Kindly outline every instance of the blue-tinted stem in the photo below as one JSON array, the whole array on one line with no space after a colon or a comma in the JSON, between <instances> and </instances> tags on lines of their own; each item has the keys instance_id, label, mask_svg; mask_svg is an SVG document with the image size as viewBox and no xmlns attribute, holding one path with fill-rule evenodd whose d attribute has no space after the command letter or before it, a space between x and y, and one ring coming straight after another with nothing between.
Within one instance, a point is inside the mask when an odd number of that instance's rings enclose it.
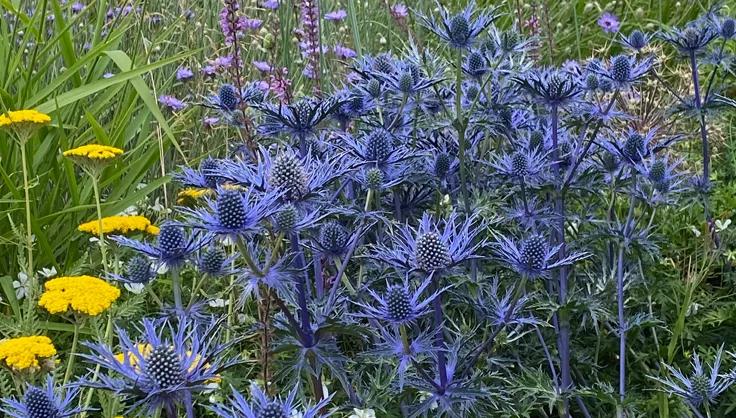
<instances>
[{"instance_id":1,"label":"blue-tinted stem","mask_svg":"<svg viewBox=\"0 0 736 418\"><path fill-rule=\"evenodd\" d=\"M626 325L624 309L624 279L625 251L630 233L633 226L633 221L636 199L632 196L629 203L629 207L627 217L623 229L623 236L619 248L617 259L616 279L617 285L617 304L619 328L619 393L620 403L617 409L619 417L623 417L623 402L625 397L626 381Z\"/></svg>"},{"instance_id":2,"label":"blue-tinted stem","mask_svg":"<svg viewBox=\"0 0 736 418\"><path fill-rule=\"evenodd\" d=\"M437 364L440 381L440 390L445 391L447 384L447 373L445 353L445 347L443 327L443 311L442 302L443 298L441 292L433 301L433 311L434 325L437 332L435 338L435 346L438 350L437 357ZM439 277L435 277L432 284L432 292L436 292L440 289L438 283Z\"/></svg>"},{"instance_id":3,"label":"blue-tinted stem","mask_svg":"<svg viewBox=\"0 0 736 418\"><path fill-rule=\"evenodd\" d=\"M561 386L562 391L569 390L572 385L570 362L570 350L569 346L570 336L570 328L568 314L564 311L558 315L559 327L558 349L560 358ZM555 203L555 212L558 219L557 243L560 247L557 256L559 260L565 259L566 255L565 220L565 201L561 184L556 194ZM558 136L559 110L557 106L553 104L550 117L552 144L553 142L552 154L556 178L561 178L561 169L559 159ZM559 269L558 292L558 304L563 307L567 304L568 279L568 269L564 266ZM563 416L569 416L569 405L566 398L563 402Z\"/></svg>"},{"instance_id":4,"label":"blue-tinted stem","mask_svg":"<svg viewBox=\"0 0 736 418\"><path fill-rule=\"evenodd\" d=\"M295 261L295 266L298 271L302 272L299 276L297 283L297 294L299 309L299 319L304 339L305 346L311 346L313 342L313 337L311 331L311 327L308 309L308 301L307 288L308 284L307 277L307 272L305 269L305 260L303 252L299 243L299 237L297 232L290 235L290 242L292 251L296 254Z\"/></svg>"},{"instance_id":5,"label":"blue-tinted stem","mask_svg":"<svg viewBox=\"0 0 736 418\"><path fill-rule=\"evenodd\" d=\"M454 124L457 131L458 139L458 156L460 167L460 188L466 212L470 212L470 205L468 193L467 176L466 152L467 148L467 140L465 136L465 131L467 127L467 123L464 118L462 108L462 77L463 79L462 62L463 58L462 49L457 49L456 66L455 101L455 113L456 119Z\"/></svg>"},{"instance_id":6,"label":"blue-tinted stem","mask_svg":"<svg viewBox=\"0 0 736 418\"><path fill-rule=\"evenodd\" d=\"M626 363L626 339L624 311L624 275L623 271L624 267L624 244L621 244L618 251L617 270L617 293L618 309L619 331L619 392L620 404L617 409L619 417L623 417L623 403L625 395Z\"/></svg>"},{"instance_id":7,"label":"blue-tinted stem","mask_svg":"<svg viewBox=\"0 0 736 418\"><path fill-rule=\"evenodd\" d=\"M694 96L695 106L698 113L702 145L703 167L703 180L704 184L709 180L710 168L710 155L709 144L707 134L707 129L705 119L705 114L702 108L702 104L697 63L694 50L690 54L690 61L694 90ZM707 217L707 206L706 209L705 207Z\"/></svg>"},{"instance_id":8,"label":"blue-tinted stem","mask_svg":"<svg viewBox=\"0 0 736 418\"><path fill-rule=\"evenodd\" d=\"M181 283L179 271L177 267L171 269L172 284L175 306L177 313L183 312L183 306L181 288Z\"/></svg>"}]
</instances>

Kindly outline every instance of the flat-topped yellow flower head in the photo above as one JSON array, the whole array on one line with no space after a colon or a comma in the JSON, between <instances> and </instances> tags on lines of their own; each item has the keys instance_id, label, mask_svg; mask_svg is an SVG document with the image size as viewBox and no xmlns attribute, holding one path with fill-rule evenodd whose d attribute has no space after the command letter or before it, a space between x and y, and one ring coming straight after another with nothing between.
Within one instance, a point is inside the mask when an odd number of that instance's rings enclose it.
<instances>
[{"instance_id":1,"label":"flat-topped yellow flower head","mask_svg":"<svg viewBox=\"0 0 736 418\"><path fill-rule=\"evenodd\" d=\"M95 144L88 144L69 150L63 152L64 156L79 162L84 162L103 163L111 161L124 153L124 150L110 146Z\"/></svg>"},{"instance_id":2,"label":"flat-topped yellow flower head","mask_svg":"<svg viewBox=\"0 0 736 418\"><path fill-rule=\"evenodd\" d=\"M56 355L56 349L49 338L44 336L27 336L0 341L0 363L4 363L8 367L17 371L33 371L39 369L43 360L48 359Z\"/></svg>"},{"instance_id":3,"label":"flat-topped yellow flower head","mask_svg":"<svg viewBox=\"0 0 736 418\"><path fill-rule=\"evenodd\" d=\"M102 218L102 232L106 235L113 235L117 234L124 235L140 232L155 235L159 234L159 228L152 224L152 222L144 216L134 215L117 215L108 217ZM96 236L100 236L100 224L98 220L93 220L79 225L78 231L88 233Z\"/></svg>"},{"instance_id":4,"label":"flat-topped yellow flower head","mask_svg":"<svg viewBox=\"0 0 736 418\"><path fill-rule=\"evenodd\" d=\"M19 139L23 142L27 140L32 132L41 127L50 124L51 120L50 116L36 110L28 109L30 110L22 110L10 111L0 115L0 128L12 129L16 132Z\"/></svg>"},{"instance_id":5,"label":"flat-topped yellow flower head","mask_svg":"<svg viewBox=\"0 0 736 418\"><path fill-rule=\"evenodd\" d=\"M99 278L84 275L80 276L59 277L48 281L44 284L45 289L39 300L39 306L43 307L50 313L54 314L65 313L71 310L76 313L92 316L96 316L108 309L114 301L120 297L120 290L116 287Z\"/></svg>"}]
</instances>

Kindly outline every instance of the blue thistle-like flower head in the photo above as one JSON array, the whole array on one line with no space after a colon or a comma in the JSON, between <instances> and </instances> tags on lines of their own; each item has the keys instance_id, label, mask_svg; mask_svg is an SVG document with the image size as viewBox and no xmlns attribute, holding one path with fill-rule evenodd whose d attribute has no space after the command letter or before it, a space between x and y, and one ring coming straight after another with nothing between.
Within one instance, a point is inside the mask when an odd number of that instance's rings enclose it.
<instances>
[{"instance_id":1,"label":"blue thistle-like flower head","mask_svg":"<svg viewBox=\"0 0 736 418\"><path fill-rule=\"evenodd\" d=\"M464 72L475 79L479 79L483 77L489 70L487 59L483 53L477 51L473 51L468 54L465 60L463 68Z\"/></svg>"},{"instance_id":2,"label":"blue thistle-like flower head","mask_svg":"<svg viewBox=\"0 0 736 418\"><path fill-rule=\"evenodd\" d=\"M332 256L341 255L347 248L349 241L349 236L347 230L340 224L334 221L330 221L322 225L319 231L318 244L323 253Z\"/></svg>"},{"instance_id":3,"label":"blue thistle-like flower head","mask_svg":"<svg viewBox=\"0 0 736 418\"><path fill-rule=\"evenodd\" d=\"M138 255L130 259L126 265L126 270L125 281L134 284L147 284L155 275L155 271L153 270L151 261L146 257Z\"/></svg>"},{"instance_id":4,"label":"blue thistle-like flower head","mask_svg":"<svg viewBox=\"0 0 736 418\"><path fill-rule=\"evenodd\" d=\"M589 69L590 72L599 76L604 80L610 82L612 87L620 90L628 88L635 83L641 80L648 73L652 66L654 61L654 57L650 56L638 61L635 57L624 55L617 55L611 59L610 64L606 70L599 66L594 66Z\"/></svg>"},{"instance_id":5,"label":"blue thistle-like flower head","mask_svg":"<svg viewBox=\"0 0 736 418\"><path fill-rule=\"evenodd\" d=\"M199 260L198 265L200 271L213 277L217 277L222 276L228 273L228 265L231 260L220 246L211 245L202 250Z\"/></svg>"},{"instance_id":6,"label":"blue thistle-like flower head","mask_svg":"<svg viewBox=\"0 0 736 418\"><path fill-rule=\"evenodd\" d=\"M162 225L157 240L156 244L152 244L139 241L122 236L112 236L110 239L122 246L128 247L170 268L178 268L195 252L209 241L211 237L192 234L186 234L181 224L169 222Z\"/></svg>"},{"instance_id":7,"label":"blue thistle-like flower head","mask_svg":"<svg viewBox=\"0 0 736 418\"><path fill-rule=\"evenodd\" d=\"M198 169L192 169L188 167L183 167L181 172L174 178L185 186L189 187L214 189L223 182L223 178L219 176L220 167L222 160L215 159L207 157L200 162Z\"/></svg>"},{"instance_id":8,"label":"blue thistle-like flower head","mask_svg":"<svg viewBox=\"0 0 736 418\"><path fill-rule=\"evenodd\" d=\"M219 404L209 408L223 418L287 418L292 417L299 406L296 400L298 386L294 387L289 393L286 399L275 398L271 398L260 389L257 384L252 383L250 389L252 401L248 402L243 395L238 392L233 388L231 400L230 398L226 404ZM320 413L330 401L331 397L328 397L312 407L307 407L298 412L300 417L305 418L320 418L328 416Z\"/></svg>"},{"instance_id":9,"label":"blue thistle-like flower head","mask_svg":"<svg viewBox=\"0 0 736 418\"><path fill-rule=\"evenodd\" d=\"M531 234L522 240L516 242L504 236L500 236L495 244L495 251L498 258L503 262L507 264L518 273L530 278L548 277L551 270L558 268L562 266L570 265L589 256L587 253L572 253L568 255L563 259L559 259L557 256L560 246L551 246L548 239L544 235L538 234Z\"/></svg>"},{"instance_id":10,"label":"blue thistle-like flower head","mask_svg":"<svg viewBox=\"0 0 736 418\"><path fill-rule=\"evenodd\" d=\"M139 340L133 340L125 329L117 328L119 339L120 353L104 344L88 342L82 343L91 350L89 354L79 355L91 364L99 366L103 372L97 380L82 378L79 386L109 390L129 405L129 413L141 407L151 413L160 409L175 410L179 406L191 412L192 395L206 391L208 382L216 381L224 370L241 362L225 354L239 339L235 339L228 343L219 344L217 336L222 323L213 321L205 325L193 323L182 317L175 322L169 319L159 323L144 319Z\"/></svg>"},{"instance_id":11,"label":"blue thistle-like flower head","mask_svg":"<svg viewBox=\"0 0 736 418\"><path fill-rule=\"evenodd\" d=\"M712 23L704 19L700 19L689 23L683 28L673 28L667 31L660 33L659 38L677 48L680 53L687 56L691 54L699 55L703 53L712 40L718 38L718 33L714 28Z\"/></svg>"},{"instance_id":12,"label":"blue thistle-like flower head","mask_svg":"<svg viewBox=\"0 0 736 418\"><path fill-rule=\"evenodd\" d=\"M450 15L449 11L437 1L437 5L440 15L439 20L432 16L419 15L418 18L423 25L452 47L458 49L465 49L470 47L475 41L478 36L490 26L495 19L495 9L490 11L477 11L475 1L470 1L464 10L454 15Z\"/></svg>"},{"instance_id":13,"label":"blue thistle-like flower head","mask_svg":"<svg viewBox=\"0 0 736 418\"><path fill-rule=\"evenodd\" d=\"M426 289L432 282L433 278L429 277L422 282L416 289L412 290L406 275L403 282L397 285L390 285L387 281L385 291L381 294L371 289L367 290L374 299L375 305L358 303L359 306L363 308L364 312L358 315L365 316L387 322L392 325L404 325L414 322L429 311L429 304L442 292L439 291L429 295L422 300L422 295Z\"/></svg>"},{"instance_id":14,"label":"blue thistle-like flower head","mask_svg":"<svg viewBox=\"0 0 736 418\"><path fill-rule=\"evenodd\" d=\"M535 100L548 106L555 106L562 107L574 101L582 91L582 88L571 74L565 71L557 69L546 69L544 70L531 70L524 76L515 78L514 81Z\"/></svg>"},{"instance_id":15,"label":"blue thistle-like flower head","mask_svg":"<svg viewBox=\"0 0 736 418\"><path fill-rule=\"evenodd\" d=\"M478 250L485 245L485 240L476 240L483 227L482 223L476 226L477 220L476 216L471 216L461 223L458 222L458 214L453 212L445 220L439 221L432 218L428 213L424 214L418 226L414 228L407 225L400 227L396 233L390 235L391 241L390 246L382 244L377 244L372 254L373 258L380 262L385 263L403 271L410 271L417 270L429 273L441 273L467 260L479 258Z\"/></svg>"},{"instance_id":16,"label":"blue thistle-like flower head","mask_svg":"<svg viewBox=\"0 0 736 418\"><path fill-rule=\"evenodd\" d=\"M663 385L662 390L670 395L678 396L691 403L694 408L700 407L701 405L714 403L717 397L725 391L736 382L731 375L720 375L719 371L722 359L723 345L718 350L712 365L710 365L710 373L707 373L697 353L693 353L692 364L692 373L688 376L669 364L664 364L664 367L668 370L672 377L663 378L656 376L648 376Z\"/></svg>"},{"instance_id":17,"label":"blue thistle-like flower head","mask_svg":"<svg viewBox=\"0 0 736 418\"><path fill-rule=\"evenodd\" d=\"M239 104L239 98L236 89L233 85L229 84L223 84L219 90L218 97L220 105L226 110L231 111L236 110Z\"/></svg>"},{"instance_id":18,"label":"blue thistle-like flower head","mask_svg":"<svg viewBox=\"0 0 736 418\"><path fill-rule=\"evenodd\" d=\"M280 193L274 192L261 193L255 190L255 187L243 188L239 186L218 188L215 199L206 199L207 204L205 208L182 208L181 212L187 216L189 225L196 229L219 235L239 236L259 232L262 228L261 222L276 212Z\"/></svg>"},{"instance_id":19,"label":"blue thistle-like flower head","mask_svg":"<svg viewBox=\"0 0 736 418\"><path fill-rule=\"evenodd\" d=\"M627 46L631 49L635 51L640 51L644 49L649 43L651 39L651 35L646 34L639 30L634 30L627 36L622 36L622 43Z\"/></svg>"},{"instance_id":20,"label":"blue thistle-like flower head","mask_svg":"<svg viewBox=\"0 0 736 418\"><path fill-rule=\"evenodd\" d=\"M8 418L69 418L75 416L84 410L75 406L73 401L79 392L79 388L73 389L57 389L52 376L48 376L44 385L39 387L31 385L28 386L22 399L18 400L14 398L2 398L1 403L0 412L4 413Z\"/></svg>"},{"instance_id":21,"label":"blue thistle-like flower head","mask_svg":"<svg viewBox=\"0 0 736 418\"><path fill-rule=\"evenodd\" d=\"M316 134L318 125L335 111L343 102L334 98L328 98L323 100L305 99L290 105L276 105L264 103L255 106L264 116L263 122L258 128L259 133L269 136L277 136L284 133L295 139L305 139Z\"/></svg>"}]
</instances>

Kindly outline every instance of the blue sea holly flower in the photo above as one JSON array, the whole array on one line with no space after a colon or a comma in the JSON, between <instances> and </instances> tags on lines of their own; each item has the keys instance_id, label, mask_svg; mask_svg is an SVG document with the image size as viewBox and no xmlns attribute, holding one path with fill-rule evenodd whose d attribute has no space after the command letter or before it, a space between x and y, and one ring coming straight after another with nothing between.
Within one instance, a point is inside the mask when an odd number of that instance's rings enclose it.
<instances>
[{"instance_id":1,"label":"blue sea holly flower","mask_svg":"<svg viewBox=\"0 0 736 418\"><path fill-rule=\"evenodd\" d=\"M200 162L198 170L187 167L182 167L180 172L175 177L176 180L185 186L190 187L214 189L223 182L223 178L218 175L221 165L222 160L215 159L207 157Z\"/></svg>"},{"instance_id":2,"label":"blue sea holly flower","mask_svg":"<svg viewBox=\"0 0 736 418\"><path fill-rule=\"evenodd\" d=\"M400 140L390 132L380 127L364 133L357 138L350 135L343 135L340 145L349 155L355 158L356 163L369 165L384 169L388 166L403 162L409 159L418 157L419 154L402 145Z\"/></svg>"},{"instance_id":3,"label":"blue sea holly flower","mask_svg":"<svg viewBox=\"0 0 736 418\"><path fill-rule=\"evenodd\" d=\"M547 106L553 106L562 107L573 102L579 95L582 91L582 87L569 72L557 69L534 69L519 77L514 78L514 81L535 100Z\"/></svg>"},{"instance_id":4,"label":"blue sea holly flower","mask_svg":"<svg viewBox=\"0 0 736 418\"><path fill-rule=\"evenodd\" d=\"M177 416L177 410L184 408L187 418L194 418L193 395L207 391L210 383L218 381L223 371L241 362L225 353L241 339L236 338L228 343L219 344L217 336L221 331L221 321L213 321L204 327L182 318L175 320L166 320L155 322L144 318L140 338L134 341L125 329L117 328L120 352L104 344L88 342L82 343L90 349L90 353L79 355L94 366L100 366L102 372L97 381L85 378L80 381L79 386L110 390L127 405L129 414L137 410L151 415L162 409L169 416Z\"/></svg>"},{"instance_id":5,"label":"blue sea holly flower","mask_svg":"<svg viewBox=\"0 0 736 418\"><path fill-rule=\"evenodd\" d=\"M677 48L680 53L686 56L692 54L699 55L704 52L707 46L719 35L712 23L704 19L700 19L689 23L683 28L673 28L665 31L658 34L659 38Z\"/></svg>"},{"instance_id":6,"label":"blue sea holly flower","mask_svg":"<svg viewBox=\"0 0 736 418\"><path fill-rule=\"evenodd\" d=\"M428 278L423 281L418 288L412 290L409 284L407 275L401 284L395 285L391 285L387 282L386 290L381 294L371 289L367 290L373 298L376 305L357 303L365 311L361 315L384 321L394 325L402 325L412 323L429 311L429 304L439 295L439 291L427 296L422 301L422 295L426 289L432 282L432 277Z\"/></svg>"},{"instance_id":7,"label":"blue sea holly flower","mask_svg":"<svg viewBox=\"0 0 736 418\"><path fill-rule=\"evenodd\" d=\"M219 404L209 408L223 418L290 418L296 416L303 418L320 418L329 416L329 413L325 414L319 412L324 409L330 401L329 397L320 401L319 403L311 407L307 407L303 410L299 410L299 406L296 398L298 391L298 385L293 388L289 393L286 399L274 398L270 397L261 390L257 384L252 383L250 387L251 397L251 401L248 402L245 397L233 388L231 397L226 404Z\"/></svg>"},{"instance_id":8,"label":"blue sea holly flower","mask_svg":"<svg viewBox=\"0 0 736 418\"><path fill-rule=\"evenodd\" d=\"M488 11L477 11L475 1L471 1L460 13L451 16L449 11L438 1L436 4L440 14L439 19L422 15L418 15L420 23L434 33L453 48L460 49L465 49L470 47L479 35L489 27L496 18L495 9Z\"/></svg>"},{"instance_id":9,"label":"blue sea holly flower","mask_svg":"<svg viewBox=\"0 0 736 418\"><path fill-rule=\"evenodd\" d=\"M697 353L693 353L692 364L692 372L688 377L679 370L667 364L662 364L671 375L671 377L648 376L664 386L660 389L671 395L679 396L690 403L693 408L697 408L702 405L706 405L713 404L718 396L725 391L736 382L732 376L719 374L722 358L723 346L718 349L713 364L709 367L711 372L707 374Z\"/></svg>"},{"instance_id":10,"label":"blue sea holly flower","mask_svg":"<svg viewBox=\"0 0 736 418\"><path fill-rule=\"evenodd\" d=\"M334 98L328 98L323 100L309 99L303 99L295 104L287 105L282 104L276 105L266 103L255 106L265 116L262 124L258 126L258 132L267 136L277 136L281 134L285 134L298 141L301 153L305 156L307 149L307 140L317 134L317 126L335 111L343 102Z\"/></svg>"},{"instance_id":11,"label":"blue sea holly flower","mask_svg":"<svg viewBox=\"0 0 736 418\"><path fill-rule=\"evenodd\" d=\"M147 284L155 277L156 273L149 258L141 255L138 255L131 258L125 265L125 271L123 275L112 275L111 278L115 280L130 284Z\"/></svg>"},{"instance_id":12,"label":"blue sea holly flower","mask_svg":"<svg viewBox=\"0 0 736 418\"><path fill-rule=\"evenodd\" d=\"M622 36L621 42L625 45L631 49L635 51L640 51L644 49L649 43L652 37L650 34L646 34L639 30L634 30L627 36Z\"/></svg>"},{"instance_id":13,"label":"blue sea holly flower","mask_svg":"<svg viewBox=\"0 0 736 418\"><path fill-rule=\"evenodd\" d=\"M444 80L437 74L429 74L416 63L408 60L397 62L395 70L389 73L377 72L376 77L382 81L385 87L400 95L410 98L441 83Z\"/></svg>"},{"instance_id":14,"label":"blue sea holly flower","mask_svg":"<svg viewBox=\"0 0 736 418\"><path fill-rule=\"evenodd\" d=\"M399 227L397 232L390 235L390 245L376 244L371 256L376 260L404 271L422 271L428 273L442 273L467 260L481 258L478 251L485 245L486 241L477 239L484 227L482 223L478 224L476 216L470 216L460 224L457 212L452 212L445 220L437 221L425 212L419 224L416 228L406 225Z\"/></svg>"},{"instance_id":15,"label":"blue sea holly flower","mask_svg":"<svg viewBox=\"0 0 736 418\"><path fill-rule=\"evenodd\" d=\"M209 275L211 277L221 277L238 273L239 269L233 269L233 262L237 257L236 255L228 256L224 249L221 246L210 244L201 251L197 264L198 270L202 273Z\"/></svg>"},{"instance_id":16,"label":"blue sea holly flower","mask_svg":"<svg viewBox=\"0 0 736 418\"><path fill-rule=\"evenodd\" d=\"M489 164L498 174L516 182L522 181L528 184L533 184L540 179L549 167L548 158L549 152L540 153L535 149L531 151L523 150L516 151L510 154L506 153L497 158Z\"/></svg>"},{"instance_id":17,"label":"blue sea holly flower","mask_svg":"<svg viewBox=\"0 0 736 418\"><path fill-rule=\"evenodd\" d=\"M609 81L615 89L623 90L628 88L643 78L648 73L652 66L655 58L651 56L638 60L634 57L626 55L617 55L611 59L609 66L605 69L601 68L593 69L590 71Z\"/></svg>"},{"instance_id":18,"label":"blue sea holly flower","mask_svg":"<svg viewBox=\"0 0 736 418\"><path fill-rule=\"evenodd\" d=\"M122 246L128 247L140 253L153 259L157 262L170 268L178 268L194 253L207 243L211 238L207 236L201 236L197 234L187 234L179 224L170 222L161 226L160 231L155 244L148 243L132 239L122 236L112 236L110 239Z\"/></svg>"},{"instance_id":19,"label":"blue sea holly flower","mask_svg":"<svg viewBox=\"0 0 736 418\"><path fill-rule=\"evenodd\" d=\"M285 149L277 153L275 158L271 157L268 151L264 150L259 151L258 159L259 163L256 165L249 161L239 160L224 162L222 173L230 182L248 187L254 187L262 193L280 193L280 202L285 203L292 203L297 206L301 203L318 200L326 190L326 186L333 181L347 174L354 169L353 163L342 155L320 158L315 157L308 151L304 157L300 157L290 149Z\"/></svg>"},{"instance_id":20,"label":"blue sea holly flower","mask_svg":"<svg viewBox=\"0 0 736 418\"><path fill-rule=\"evenodd\" d=\"M76 416L84 410L76 405L74 399L79 392L78 388L64 390L56 388L53 377L49 375L46 379L45 385L39 387L31 385L28 386L22 399L8 398L3 398L0 410L7 418L64 418Z\"/></svg>"},{"instance_id":21,"label":"blue sea holly flower","mask_svg":"<svg viewBox=\"0 0 736 418\"><path fill-rule=\"evenodd\" d=\"M278 201L282 194L274 191L263 193L256 191L254 186L244 188L238 187L223 187L219 188L215 199L206 198L207 208L182 208L181 212L188 217L188 223L192 228L205 231L209 233L234 237L255 233L263 229L262 221L275 213L278 208Z\"/></svg>"},{"instance_id":22,"label":"blue sea holly flower","mask_svg":"<svg viewBox=\"0 0 736 418\"><path fill-rule=\"evenodd\" d=\"M548 239L543 235L535 233L518 242L500 235L494 246L496 255L502 262L507 264L516 272L530 278L547 278L551 270L564 266L571 265L580 260L587 258L590 254L582 253L571 253L561 260L557 256L561 245L551 246Z\"/></svg>"}]
</instances>

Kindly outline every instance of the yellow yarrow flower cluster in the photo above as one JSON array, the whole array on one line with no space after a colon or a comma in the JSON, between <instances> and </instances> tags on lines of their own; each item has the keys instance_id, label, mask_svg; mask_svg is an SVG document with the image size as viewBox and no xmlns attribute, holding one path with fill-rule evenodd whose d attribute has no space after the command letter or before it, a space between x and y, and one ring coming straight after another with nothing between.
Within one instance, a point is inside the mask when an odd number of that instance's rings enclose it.
<instances>
[{"instance_id":1,"label":"yellow yarrow flower cluster","mask_svg":"<svg viewBox=\"0 0 736 418\"><path fill-rule=\"evenodd\" d=\"M39 300L39 305L52 314L64 313L71 310L77 313L93 316L98 315L110 307L113 302L120 296L120 290L101 279L90 276L71 276L69 277L61 277L47 281L44 286L45 290Z\"/></svg>"},{"instance_id":2,"label":"yellow yarrow flower cluster","mask_svg":"<svg viewBox=\"0 0 736 418\"><path fill-rule=\"evenodd\" d=\"M0 115L0 127L18 127L41 126L49 124L51 122L51 118L47 114L34 110L19 110L17 111L13 111Z\"/></svg>"},{"instance_id":3,"label":"yellow yarrow flower cluster","mask_svg":"<svg viewBox=\"0 0 736 418\"><path fill-rule=\"evenodd\" d=\"M158 235L160 229L152 224L150 220L143 216L135 215L117 215L108 217L102 218L102 231L105 235L118 234L127 234L139 232L144 232L153 235ZM79 231L91 234L96 236L100 236L100 227L98 219L81 224L77 227Z\"/></svg>"},{"instance_id":4,"label":"yellow yarrow flower cluster","mask_svg":"<svg viewBox=\"0 0 736 418\"><path fill-rule=\"evenodd\" d=\"M177 196L177 204L184 206L191 206L195 205L197 201L205 196L209 195L213 192L209 189L199 188L187 188L180 191Z\"/></svg>"},{"instance_id":5,"label":"yellow yarrow flower cluster","mask_svg":"<svg viewBox=\"0 0 736 418\"><path fill-rule=\"evenodd\" d=\"M83 159L98 162L109 160L116 158L124 153L124 150L115 147L96 144L90 144L75 148L70 150L64 151L63 155L70 158Z\"/></svg>"},{"instance_id":6,"label":"yellow yarrow flower cluster","mask_svg":"<svg viewBox=\"0 0 736 418\"><path fill-rule=\"evenodd\" d=\"M9 367L17 371L32 370L38 369L41 366L39 360L53 357L56 353L56 349L49 338L44 336L29 336L16 338L0 341L0 362L4 363Z\"/></svg>"}]
</instances>

